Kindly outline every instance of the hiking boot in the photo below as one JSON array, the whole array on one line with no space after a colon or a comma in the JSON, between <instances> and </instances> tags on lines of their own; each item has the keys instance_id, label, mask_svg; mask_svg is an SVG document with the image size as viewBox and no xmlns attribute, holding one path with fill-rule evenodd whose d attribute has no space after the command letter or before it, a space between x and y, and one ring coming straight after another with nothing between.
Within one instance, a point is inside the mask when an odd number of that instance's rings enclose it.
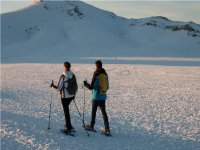
<instances>
[{"instance_id":1,"label":"hiking boot","mask_svg":"<svg viewBox=\"0 0 200 150\"><path fill-rule=\"evenodd\" d=\"M71 125L71 129L68 129L69 130L72 132L76 132L74 127L72 126ZM67 127L65 124L64 129L64 130L68 130L67 129Z\"/></svg>"},{"instance_id":2,"label":"hiking boot","mask_svg":"<svg viewBox=\"0 0 200 150\"><path fill-rule=\"evenodd\" d=\"M94 131L94 127L90 125L86 125L84 128L85 130Z\"/></svg>"},{"instance_id":3,"label":"hiking boot","mask_svg":"<svg viewBox=\"0 0 200 150\"><path fill-rule=\"evenodd\" d=\"M104 133L106 134L110 134L110 128L109 127L105 127Z\"/></svg>"},{"instance_id":4,"label":"hiking boot","mask_svg":"<svg viewBox=\"0 0 200 150\"><path fill-rule=\"evenodd\" d=\"M70 130L66 128L64 128L64 133L69 134L71 134L71 130Z\"/></svg>"}]
</instances>

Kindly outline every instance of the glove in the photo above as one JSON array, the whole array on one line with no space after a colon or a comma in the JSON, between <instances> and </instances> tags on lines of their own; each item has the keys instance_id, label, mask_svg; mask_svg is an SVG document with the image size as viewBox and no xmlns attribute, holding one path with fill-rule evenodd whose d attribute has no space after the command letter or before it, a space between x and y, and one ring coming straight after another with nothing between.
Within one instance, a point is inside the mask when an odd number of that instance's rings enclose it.
<instances>
[{"instance_id":1,"label":"glove","mask_svg":"<svg viewBox=\"0 0 200 150\"><path fill-rule=\"evenodd\" d=\"M84 83L84 86L88 85L87 81L82 82Z\"/></svg>"},{"instance_id":2,"label":"glove","mask_svg":"<svg viewBox=\"0 0 200 150\"><path fill-rule=\"evenodd\" d=\"M53 82L53 79L52 82L50 86L51 88L55 86Z\"/></svg>"},{"instance_id":3,"label":"glove","mask_svg":"<svg viewBox=\"0 0 200 150\"><path fill-rule=\"evenodd\" d=\"M54 87L54 84L51 84L50 86L51 88Z\"/></svg>"}]
</instances>

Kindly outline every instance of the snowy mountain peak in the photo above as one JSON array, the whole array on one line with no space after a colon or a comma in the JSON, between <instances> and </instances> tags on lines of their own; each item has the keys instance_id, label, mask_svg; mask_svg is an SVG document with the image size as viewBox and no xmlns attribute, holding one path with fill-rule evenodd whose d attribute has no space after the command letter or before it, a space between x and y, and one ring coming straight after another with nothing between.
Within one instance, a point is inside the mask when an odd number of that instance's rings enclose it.
<instances>
[{"instance_id":1,"label":"snowy mountain peak","mask_svg":"<svg viewBox=\"0 0 200 150\"><path fill-rule=\"evenodd\" d=\"M165 17L159 16L154 16L156 17L142 18L144 19L133 20L131 24L128 26L132 27L137 26L149 27L160 28L165 30L169 30L174 32L181 31L186 31L188 36L196 37L200 37L200 25L197 24L192 22L183 22L173 21Z\"/></svg>"},{"instance_id":2,"label":"snowy mountain peak","mask_svg":"<svg viewBox=\"0 0 200 150\"><path fill-rule=\"evenodd\" d=\"M83 17L83 14L80 9L78 5L75 5L78 3L75 1L41 1L35 4L39 6L39 7L44 9L45 11L50 12L58 13L67 14L70 16L81 18ZM81 3L80 1L79 3Z\"/></svg>"},{"instance_id":3,"label":"snowy mountain peak","mask_svg":"<svg viewBox=\"0 0 200 150\"><path fill-rule=\"evenodd\" d=\"M51 57L61 57L61 55L69 55L74 57L97 56L149 56L161 56L196 57L200 56L199 50L200 48L200 25L190 22L183 22L173 21L167 18L160 16L137 19L128 19L118 16L111 12L105 11L80 1L42 1L20 11L3 14L1 14L2 24L2 57L7 58L19 56L41 58L46 57L46 53Z\"/></svg>"}]
</instances>

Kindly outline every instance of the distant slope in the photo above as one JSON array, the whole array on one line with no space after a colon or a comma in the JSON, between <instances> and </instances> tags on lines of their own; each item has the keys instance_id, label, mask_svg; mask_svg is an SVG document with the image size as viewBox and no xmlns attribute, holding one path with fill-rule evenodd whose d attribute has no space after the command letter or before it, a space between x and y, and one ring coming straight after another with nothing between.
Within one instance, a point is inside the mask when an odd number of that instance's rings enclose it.
<instances>
[{"instance_id":1,"label":"distant slope","mask_svg":"<svg viewBox=\"0 0 200 150\"><path fill-rule=\"evenodd\" d=\"M62 58L71 56L75 58L79 57L98 56L143 56L176 57L200 57L200 25L190 22L182 22L172 21L163 17L154 17L139 19L128 19L117 16L115 14L99 9L80 1L62 1L52 2L51 1L38 3L25 9L15 12L3 14L1 15L2 23L1 27L2 31L2 60L9 59L29 60L44 59Z\"/></svg>"}]
</instances>

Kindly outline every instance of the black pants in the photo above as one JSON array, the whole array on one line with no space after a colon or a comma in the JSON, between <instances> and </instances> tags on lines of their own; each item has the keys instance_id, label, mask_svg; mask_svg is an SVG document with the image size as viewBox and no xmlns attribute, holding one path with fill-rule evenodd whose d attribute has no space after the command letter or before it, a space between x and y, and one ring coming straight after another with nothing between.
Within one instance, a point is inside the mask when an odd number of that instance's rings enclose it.
<instances>
[{"instance_id":1,"label":"black pants","mask_svg":"<svg viewBox=\"0 0 200 150\"><path fill-rule=\"evenodd\" d=\"M93 127L94 127L96 116L96 114L98 106L100 107L103 117L104 122L104 126L107 128L109 128L108 116L107 116L105 104L105 100L92 100L92 113L91 124L89 124Z\"/></svg>"},{"instance_id":2,"label":"black pants","mask_svg":"<svg viewBox=\"0 0 200 150\"><path fill-rule=\"evenodd\" d=\"M69 110L69 106L71 102L74 98L74 97L70 98L63 98L61 99L64 112L65 116L65 122L66 122L65 126L66 126L68 130L71 130L72 128L70 116Z\"/></svg>"}]
</instances>

